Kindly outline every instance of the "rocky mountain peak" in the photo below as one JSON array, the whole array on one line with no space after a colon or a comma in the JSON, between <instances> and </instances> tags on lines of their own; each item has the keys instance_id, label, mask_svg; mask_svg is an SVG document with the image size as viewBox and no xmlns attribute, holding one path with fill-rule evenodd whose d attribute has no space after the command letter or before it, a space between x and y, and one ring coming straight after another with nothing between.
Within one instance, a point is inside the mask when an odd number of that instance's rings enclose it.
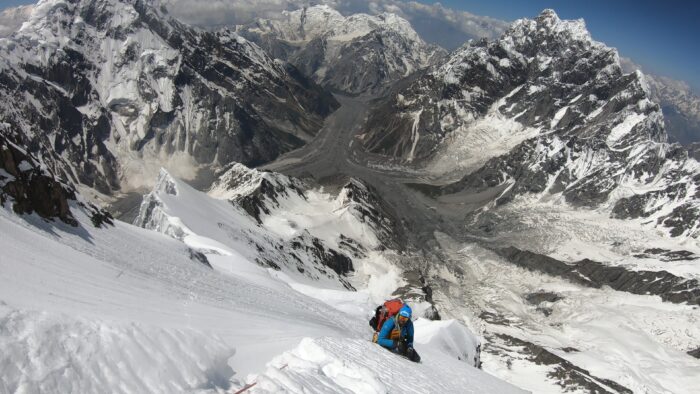
<instances>
[{"instance_id":1,"label":"rocky mountain peak","mask_svg":"<svg viewBox=\"0 0 700 394\"><path fill-rule=\"evenodd\" d=\"M216 198L221 199L233 200L241 196L246 196L255 194L261 197L276 201L279 195L287 196L291 193L305 198L303 192L304 185L297 179L288 177L282 174L263 171L249 168L239 163L235 163L218 178L209 191L209 195Z\"/></svg>"},{"instance_id":2,"label":"rocky mountain peak","mask_svg":"<svg viewBox=\"0 0 700 394\"><path fill-rule=\"evenodd\" d=\"M643 74L638 71L626 74L622 71L617 51L591 39L583 21L562 21L552 12L546 11L534 20L519 20L497 40L472 42L451 55L448 60L384 100L369 116L369 132L362 136L365 147L372 152L396 157L436 176L447 177L463 176L460 181L440 189L440 194L494 187L509 187L497 201L504 205L520 194L560 195L570 204L589 207L606 206L615 217L656 217L657 223L670 228L673 235L697 234L693 218L697 217L695 189L681 184L696 179L693 160L668 146L661 108L651 100L650 89ZM641 197L634 192L640 185L656 190ZM680 172L669 168L685 168Z\"/></svg>"},{"instance_id":3,"label":"rocky mountain peak","mask_svg":"<svg viewBox=\"0 0 700 394\"><path fill-rule=\"evenodd\" d=\"M464 127L480 117L497 110L493 105L498 104L498 112L507 115L517 115L518 123L549 128L567 123L552 122L552 118L569 102L584 103L591 100L599 104L588 103L582 113L591 112L595 107L617 95L621 99L635 105L645 96L642 74L623 75L616 50L592 40L582 21L561 21L554 13L546 11L535 20L523 19L518 21L498 39L471 42L452 54L444 63L435 66L425 75L395 94L387 111L400 110L403 121L394 123L395 129L369 133L364 142L370 150L404 157L409 161L434 154L434 149L444 135ZM442 119L439 127L425 126L421 119L430 119L432 112L424 109L437 106ZM392 145L395 141L390 135L395 131L404 130L403 137L412 136L410 141L402 139L397 146ZM449 107L454 107L455 113L451 115ZM387 113L377 114L383 119ZM532 106L534 96L539 97ZM420 132L430 130L424 136ZM540 109L548 113L537 113Z\"/></svg>"},{"instance_id":4,"label":"rocky mountain peak","mask_svg":"<svg viewBox=\"0 0 700 394\"><path fill-rule=\"evenodd\" d=\"M561 20L553 10L547 9L534 19L521 19L514 22L498 40L501 47L507 51L516 51L527 58L541 56L555 56L559 57L576 54L582 55L588 51L600 51L609 53L611 61L619 66L618 51L592 39L583 19L575 20Z\"/></svg>"},{"instance_id":5,"label":"rocky mountain peak","mask_svg":"<svg viewBox=\"0 0 700 394\"><path fill-rule=\"evenodd\" d=\"M550 36L559 35L567 36L568 38L580 41L593 41L590 34L583 19L573 20L561 20L553 9L545 9L535 18L529 23L525 18L518 21L513 25L512 29L517 31L521 27L533 29L533 27L539 32L549 34Z\"/></svg>"},{"instance_id":6,"label":"rocky mountain peak","mask_svg":"<svg viewBox=\"0 0 700 394\"><path fill-rule=\"evenodd\" d=\"M148 187L162 166L175 170L177 175L192 178L200 167L220 168L235 160L255 165L271 160L281 153L302 145L313 137L323 120L338 104L331 95L312 83L294 68L272 59L257 46L230 30L210 32L187 26L170 17L159 1L105 0L88 1L45 0L38 3L22 29L8 39L0 40L0 108L8 125L3 131L24 145L29 146L62 178L91 187L106 195L125 189Z\"/></svg>"}]
</instances>

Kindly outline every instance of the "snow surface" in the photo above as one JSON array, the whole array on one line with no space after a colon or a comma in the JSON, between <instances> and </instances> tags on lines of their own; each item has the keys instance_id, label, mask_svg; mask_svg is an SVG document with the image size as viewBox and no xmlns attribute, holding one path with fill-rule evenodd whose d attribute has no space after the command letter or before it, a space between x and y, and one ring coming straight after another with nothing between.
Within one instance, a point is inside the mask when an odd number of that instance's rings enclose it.
<instances>
[{"instance_id":1,"label":"snow surface","mask_svg":"<svg viewBox=\"0 0 700 394\"><path fill-rule=\"evenodd\" d=\"M422 364L416 364L391 353L366 340L359 339L339 341L333 338L321 338L316 340L304 339L295 350L286 352L272 361L263 375L257 378L258 384L250 391L256 393L281 392L304 393L321 393L334 392L366 394L395 393L520 393L521 391L493 377L484 378L479 370L473 368L465 369L458 359L446 357L429 349L421 352Z\"/></svg>"},{"instance_id":2,"label":"snow surface","mask_svg":"<svg viewBox=\"0 0 700 394\"><path fill-rule=\"evenodd\" d=\"M607 139L607 145L612 146L621 139L632 130L632 128L647 117L643 114L633 113L625 117L623 121L612 128L609 135Z\"/></svg>"},{"instance_id":3,"label":"snow surface","mask_svg":"<svg viewBox=\"0 0 700 394\"><path fill-rule=\"evenodd\" d=\"M496 102L483 117L474 120L472 115L465 112L459 114L468 120L459 126L441 142L433 159L424 168L429 173L445 176L451 174L457 179L477 169L486 163L489 159L505 154L522 142L537 135L541 132L541 128L526 127L516 120L517 116L508 116L503 114L500 109L505 104L505 100L519 91L522 87L518 87L502 99ZM445 129L449 128L455 121L450 117L446 117L440 121ZM458 107L459 103L453 101L442 105ZM417 141L417 133L414 141Z\"/></svg>"},{"instance_id":4,"label":"snow surface","mask_svg":"<svg viewBox=\"0 0 700 394\"><path fill-rule=\"evenodd\" d=\"M292 190L292 184L299 188L299 182L282 175L262 172L237 164L218 181L207 194L196 190L162 170L153 192L146 197L142 210L154 199L159 205L152 213L148 223L142 225L183 241L188 246L205 254L218 269L233 273L255 271L255 275L267 275L255 261L263 254L258 246L268 248L277 265L282 266L285 260L292 260L276 251L281 247L294 241L311 244L310 236L318 239L328 248L340 250L341 236L349 237L365 250L372 251L380 245L370 226L360 221L353 213L352 207L342 203L342 199L315 189L308 190L302 195ZM313 255L300 250L293 253L304 262L302 274L294 265L270 274L301 284L311 284L315 288L344 289L337 275L326 267L315 266L312 261ZM399 287L402 283L388 259L387 254L369 253L365 259L355 259L354 263L359 273L360 283L370 282L383 289ZM262 214L259 223L241 208L228 201L254 192L262 181L270 182L276 188L286 190L273 202L268 202L271 214ZM232 187L227 186L232 175L241 172L251 176ZM386 293L379 295L375 295L371 301L367 299L367 311L372 309L371 304L382 301ZM375 265L387 267L373 275Z\"/></svg>"},{"instance_id":5,"label":"snow surface","mask_svg":"<svg viewBox=\"0 0 700 394\"><path fill-rule=\"evenodd\" d=\"M75 228L59 222L48 222L34 215L18 217L7 207L0 209L0 346L0 392L108 392L125 393L220 392L240 388L245 382L258 381L257 391L294 392L365 392L368 387L379 392L392 392L396 384L410 382L415 392L462 392L467 382L477 392L517 392L521 391L456 359L453 354L463 354L478 339L455 327L467 337L452 336L459 348L434 347L430 340L415 343L418 351L425 355L425 364L412 364L372 344L367 319L368 293L329 289L338 299L345 295L346 302L338 309L295 290L293 285L306 286L307 294L315 293L311 285L280 277L240 257L247 253L195 233L207 229L183 216L178 224L187 223L186 243L117 221L114 227L97 229L88 224ZM213 201L207 206L185 205L193 216L212 217L234 208L227 202L200 195ZM207 255L215 269L211 269L190 258L192 247L187 245L213 247ZM91 223L81 209L75 205L71 206L80 223ZM426 335L435 330L429 321L419 325ZM288 365L283 378L273 372L284 362ZM179 198L189 198L179 184ZM324 297L323 290L318 288L314 297Z\"/></svg>"},{"instance_id":6,"label":"snow surface","mask_svg":"<svg viewBox=\"0 0 700 394\"><path fill-rule=\"evenodd\" d=\"M663 302L656 296L635 295L606 288L596 289L577 285L562 279L529 271L512 265L477 245L454 242L443 234L436 234L443 248L460 270L458 278L446 270L435 267L436 274L447 283L456 283L453 287L445 287L432 295L441 311L447 311L454 316L464 315L471 331L488 334L502 333L534 343L588 371L600 378L611 379L637 393L694 393L700 382L697 372L700 367L700 361L685 353L695 348L700 340L700 311L697 307ZM504 351L487 340L481 359L485 370L509 382L536 393L560 393L564 390L548 375L554 371L552 366L535 364L526 360L518 348ZM534 292L552 292L561 296L561 300L532 305L524 297ZM478 316L481 311L489 311L505 320L505 324L489 323ZM536 308L549 307L552 313L548 317ZM570 387L567 392L584 393L588 391ZM554 213L541 219L543 223L560 213ZM538 220L538 211L531 212L533 221ZM561 238L572 237L570 232L564 232ZM518 233L526 234L528 230L516 229ZM562 216L559 226L568 219ZM598 245L606 245L598 238ZM539 235L534 234L530 240L536 239ZM619 228L610 231L622 232ZM566 348L577 349L567 352ZM589 251L596 247L589 245Z\"/></svg>"}]
</instances>

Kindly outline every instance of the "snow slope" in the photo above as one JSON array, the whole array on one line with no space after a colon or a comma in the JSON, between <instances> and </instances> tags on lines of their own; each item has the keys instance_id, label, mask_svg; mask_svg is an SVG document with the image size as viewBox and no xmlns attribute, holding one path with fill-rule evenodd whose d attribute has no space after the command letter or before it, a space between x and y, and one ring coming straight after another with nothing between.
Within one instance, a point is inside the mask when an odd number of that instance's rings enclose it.
<instances>
[{"instance_id":1,"label":"snow slope","mask_svg":"<svg viewBox=\"0 0 700 394\"><path fill-rule=\"evenodd\" d=\"M397 270L390 261L395 252L378 252L380 242L372 227L357 214L352 204L343 199L343 192L337 197L316 189L303 190L304 185L298 180L279 174L265 173L236 164L218 180L207 195L172 177L163 169L154 189L144 200L136 223L140 226L158 231L182 241L190 247L203 253L215 268L228 272L259 271L264 267L271 267L275 276L294 282L297 286L311 285L315 288L338 289L351 288L348 282L350 273L356 272L355 284L362 286L370 281L383 283L375 286L390 291L402 285ZM366 311L372 310L371 305L380 302L386 294L374 294L373 300L366 299ZM381 278L365 272L381 274ZM377 271L376 266L386 267Z\"/></svg>"},{"instance_id":2,"label":"snow slope","mask_svg":"<svg viewBox=\"0 0 700 394\"><path fill-rule=\"evenodd\" d=\"M503 393L520 392L507 384L492 377L484 378L483 373L473 368L465 369L460 361L429 350L422 351L422 364L414 364L401 357L389 353L368 341L360 339L355 339L348 341L325 337L314 340L306 339L296 348L283 354L272 361L263 375L258 378L258 384L251 392L265 393L270 392L319 393L335 392L372 394L387 393Z\"/></svg>"},{"instance_id":3,"label":"snow slope","mask_svg":"<svg viewBox=\"0 0 700 394\"><path fill-rule=\"evenodd\" d=\"M206 344L220 353L211 352L199 363L204 370L227 368L226 360L236 355L230 362L235 372L244 374L264 365L268 358L293 345L305 336L361 334L363 323L328 317L342 315L321 303L298 294L271 278L222 275L189 258L188 248L181 243L155 233L117 222L115 228L99 230L83 228L76 230L61 224L51 227L32 217L25 221L2 210L2 282L0 298L15 315L3 324L3 349L13 344L26 353L33 340L21 345L22 336L10 328L14 320L31 327L25 335L40 337L42 314L56 327L53 340L59 344L82 332L115 332L116 346L138 354L147 338L165 335L191 337L190 345L180 340L161 351L155 346L146 348L149 356L145 360L157 366L159 357L178 359L179 355L200 354L196 349ZM112 358L111 363L103 366L88 357L83 360L76 359L61 366L52 354L41 349L39 353L29 357L26 365L3 350L3 372L13 365L22 372L35 365L42 367L38 377L42 379L53 368L74 369L97 368L106 376L112 374L116 380L129 381L128 370L120 372L121 355L109 355L98 335L90 352ZM71 359L71 348L63 344L57 355ZM32 379L23 372L16 376L32 383ZM193 387L207 380L192 378ZM168 387L161 383L158 391L167 391ZM138 371L146 380L148 371ZM96 377L95 383L107 383Z\"/></svg>"},{"instance_id":4,"label":"snow slope","mask_svg":"<svg viewBox=\"0 0 700 394\"><path fill-rule=\"evenodd\" d=\"M630 294L605 287L599 289L587 287L556 277L514 266L484 247L471 243L456 242L444 234L437 234L441 247L449 257L445 265L432 267L432 281L441 283L432 296L443 316L459 318L467 322L470 330L485 337L481 359L485 370L513 384L538 393L591 392L592 388L584 386L584 373L566 376L560 363L567 361L578 367L604 387L603 379L609 379L636 393L694 393L700 381L696 372L700 366L700 361L686 354L700 343L700 310L696 305L664 303L659 296ZM536 211L537 204L529 201L512 209L503 210L498 213L520 218L522 224L512 224L511 232L496 231L503 235L493 245L512 244L515 240L536 250L544 245L554 248L554 255L563 255L579 258L590 255L621 258L627 248L654 247L679 248L660 242L659 237L652 243L651 232L607 219L602 215L596 217L586 211L568 212L542 203ZM691 270L689 262L669 262L664 268L680 272ZM529 348L498 335L506 335L535 346ZM533 298L537 294L552 295L541 299ZM597 219L601 222L596 227L590 223ZM617 264L624 265L623 261L612 260ZM654 268L650 261L645 268ZM612 393L625 391L608 389ZM555 356L542 355L546 351Z\"/></svg>"},{"instance_id":5,"label":"snow slope","mask_svg":"<svg viewBox=\"0 0 700 394\"><path fill-rule=\"evenodd\" d=\"M476 369L437 348L433 350L417 341L417 348L431 364L414 365L370 343L365 311L367 296L354 300L351 292L338 288L332 292L348 295L344 308L355 313L346 313L294 290L293 279L278 280L276 272L251 263L234 253L209 252L214 267L233 267L228 270L215 270L202 263L190 246L161 234L118 222L113 227L93 228L87 215L74 203L71 210L81 226L73 227L58 221L46 221L35 215L16 216L7 206L0 210L0 349L0 392L112 392L125 393L220 392L241 387L261 373L259 390L264 390L271 369L316 342L327 351L327 360L317 355L304 362L289 362L288 376L277 391L299 392L302 386L313 392L365 392L364 387L374 387L377 392L390 392L397 381L415 382L414 391L429 392L431 379L445 382L447 392L462 392L452 379L456 374L476 380L489 392L521 392L513 387ZM393 374L374 371L377 365L397 366ZM348 387L347 375L362 382ZM357 371L373 371L358 375Z\"/></svg>"}]
</instances>

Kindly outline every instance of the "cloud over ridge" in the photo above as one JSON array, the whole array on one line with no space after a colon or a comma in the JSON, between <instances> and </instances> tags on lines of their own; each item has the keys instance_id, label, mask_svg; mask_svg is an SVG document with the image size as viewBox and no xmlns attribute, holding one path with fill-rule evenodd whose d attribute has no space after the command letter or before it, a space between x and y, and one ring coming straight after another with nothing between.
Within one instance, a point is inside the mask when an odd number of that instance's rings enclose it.
<instances>
[{"instance_id":1,"label":"cloud over ridge","mask_svg":"<svg viewBox=\"0 0 700 394\"><path fill-rule=\"evenodd\" d=\"M240 0L234 1L216 0L204 2L196 0L164 0L172 14L185 22L207 28L248 23L256 18L270 19L280 16L282 12L320 4L328 5L347 15L360 12L372 14L387 12L396 14L408 20L425 40L442 46L450 50L459 46L469 39L498 36L508 27L509 22L489 17L481 16L445 7L440 4L425 4L415 1L385 0L316 0L312 1L298 0Z\"/></svg>"}]
</instances>

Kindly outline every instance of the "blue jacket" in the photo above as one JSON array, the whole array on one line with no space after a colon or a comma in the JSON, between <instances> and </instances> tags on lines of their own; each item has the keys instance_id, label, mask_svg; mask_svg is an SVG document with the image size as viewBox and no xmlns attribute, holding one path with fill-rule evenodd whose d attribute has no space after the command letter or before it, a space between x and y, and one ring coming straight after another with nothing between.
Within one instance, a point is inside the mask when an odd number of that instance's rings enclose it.
<instances>
[{"instance_id":1,"label":"blue jacket","mask_svg":"<svg viewBox=\"0 0 700 394\"><path fill-rule=\"evenodd\" d=\"M394 316L383 323L381 330L378 335L377 339L377 343L382 346L391 350L393 350L398 345L397 342L391 339L391 333L395 328L399 328L396 322L396 317ZM411 347L413 346L414 328L411 320L409 319L401 329L401 337L405 337L407 340L407 344Z\"/></svg>"}]
</instances>

